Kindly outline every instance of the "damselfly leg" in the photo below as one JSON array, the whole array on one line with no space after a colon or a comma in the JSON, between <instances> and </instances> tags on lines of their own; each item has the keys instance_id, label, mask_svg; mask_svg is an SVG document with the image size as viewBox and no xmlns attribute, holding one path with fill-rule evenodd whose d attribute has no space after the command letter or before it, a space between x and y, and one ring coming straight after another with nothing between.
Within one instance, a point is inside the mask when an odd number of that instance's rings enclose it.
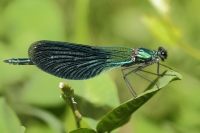
<instances>
[{"instance_id":1,"label":"damselfly leg","mask_svg":"<svg viewBox=\"0 0 200 133\"><path fill-rule=\"evenodd\" d=\"M138 66L133 66L122 68L122 73L125 81L128 87L134 98L138 97L137 96L137 93L136 92L131 85L128 79L127 80L127 76L131 74L131 73L135 73L137 75L150 82L153 84L155 84L158 89L160 89L158 85L159 84L157 84L151 80L142 75L137 72L140 71L154 75L159 76L174 76L176 75L168 74L160 74L160 65L165 67L171 70L173 70L173 69L165 65L161 64L158 61L157 64L157 73L155 73L144 70L142 69L146 68L146 67L151 65L155 63L153 62L151 63ZM127 73L123 72L128 69L133 69L131 68L136 68L132 70Z\"/></svg>"},{"instance_id":2,"label":"damselfly leg","mask_svg":"<svg viewBox=\"0 0 200 133\"><path fill-rule=\"evenodd\" d=\"M160 65L167 68L171 70L173 70L173 69L165 65L158 62L157 63L157 76L175 76L177 75L167 74L160 74L159 70L160 72Z\"/></svg>"},{"instance_id":3,"label":"damselfly leg","mask_svg":"<svg viewBox=\"0 0 200 133\"><path fill-rule=\"evenodd\" d=\"M127 73L124 72L125 70L137 67L136 69L142 66L129 66L131 67L126 67L121 69L123 76L124 79L129 89L133 96L133 97L137 97L137 93L136 92L133 88L129 82L127 78L128 75L132 73L135 69Z\"/></svg>"}]
</instances>

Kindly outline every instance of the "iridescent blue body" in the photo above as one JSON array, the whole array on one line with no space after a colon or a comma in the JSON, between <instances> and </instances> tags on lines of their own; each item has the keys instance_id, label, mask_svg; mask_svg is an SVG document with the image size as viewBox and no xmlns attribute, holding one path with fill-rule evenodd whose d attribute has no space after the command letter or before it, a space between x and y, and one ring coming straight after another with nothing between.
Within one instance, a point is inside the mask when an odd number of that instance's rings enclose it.
<instances>
[{"instance_id":1,"label":"iridescent blue body","mask_svg":"<svg viewBox=\"0 0 200 133\"><path fill-rule=\"evenodd\" d=\"M136 71L141 69L154 63L158 63L158 70L159 68L159 57L163 62L167 57L167 51L163 48L159 46L158 51L139 47L134 49L125 47L117 46L109 47L91 46L66 42L50 41L44 40L33 43L30 47L28 51L29 58L14 58L3 61L6 63L17 65L35 65L42 70L55 76L62 78L75 80L79 80L88 79L110 70L117 67L124 67L125 69L136 65L140 65L136 70L131 72L137 73ZM126 78L126 74L123 73L126 83L129 84ZM131 92L134 93L136 92Z\"/></svg>"}]
</instances>

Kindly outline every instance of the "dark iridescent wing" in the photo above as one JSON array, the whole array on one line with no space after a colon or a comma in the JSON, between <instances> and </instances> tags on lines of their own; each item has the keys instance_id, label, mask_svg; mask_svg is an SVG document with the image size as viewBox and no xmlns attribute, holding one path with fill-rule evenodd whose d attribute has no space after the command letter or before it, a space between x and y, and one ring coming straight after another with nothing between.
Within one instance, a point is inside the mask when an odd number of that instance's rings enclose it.
<instances>
[{"instance_id":1,"label":"dark iridescent wing","mask_svg":"<svg viewBox=\"0 0 200 133\"><path fill-rule=\"evenodd\" d=\"M110 69L121 66L124 64L132 62L131 60L131 56L133 52L133 49L124 47L100 47L90 46L65 42L48 41L44 40L46 41L39 41L32 44L29 49L29 57L34 64L39 68L46 72L58 77L69 79L78 80L91 78L103 72L109 71Z\"/></svg>"}]
</instances>

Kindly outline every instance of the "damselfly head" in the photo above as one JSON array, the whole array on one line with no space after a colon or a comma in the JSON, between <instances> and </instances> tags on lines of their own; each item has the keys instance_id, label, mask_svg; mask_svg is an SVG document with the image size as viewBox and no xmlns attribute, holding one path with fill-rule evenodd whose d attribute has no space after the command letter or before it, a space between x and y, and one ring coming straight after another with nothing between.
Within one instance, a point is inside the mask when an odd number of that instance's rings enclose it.
<instances>
[{"instance_id":1,"label":"damselfly head","mask_svg":"<svg viewBox=\"0 0 200 133\"><path fill-rule=\"evenodd\" d=\"M164 47L159 47L158 50L158 54L162 61L165 61L163 60L167 59L168 53L166 52L168 51L163 48Z\"/></svg>"}]
</instances>

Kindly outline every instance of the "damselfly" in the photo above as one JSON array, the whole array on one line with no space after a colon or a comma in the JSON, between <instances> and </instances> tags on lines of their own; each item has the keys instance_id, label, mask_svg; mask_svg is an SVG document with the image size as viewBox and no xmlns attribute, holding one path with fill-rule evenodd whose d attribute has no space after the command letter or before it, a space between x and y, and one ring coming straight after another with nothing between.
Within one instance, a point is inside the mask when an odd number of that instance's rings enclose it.
<instances>
[{"instance_id":1,"label":"damselfly","mask_svg":"<svg viewBox=\"0 0 200 133\"><path fill-rule=\"evenodd\" d=\"M159 57L162 61L166 60L168 55L166 50L162 47L159 47L157 51L139 47L134 49L120 46L105 47L97 46L90 46L81 44L77 44L68 42L63 42L43 40L34 43L31 45L28 51L29 58L14 58L3 61L6 63L17 65L35 65L42 70L55 76L66 79L77 80L82 80L92 78L100 74L108 71L115 68L119 67L123 67L122 71L124 79L134 97L138 96L135 91L129 82L127 78L128 74L134 73L145 79L150 82L155 84L154 82L136 72L140 71L146 67L151 65L157 62L157 75L160 75L159 70L159 66L161 65L170 69L168 66L164 65L159 62ZM125 73L125 70L130 68L134 69L127 73ZM158 85L156 84L157 88L159 89Z\"/></svg>"}]
</instances>

